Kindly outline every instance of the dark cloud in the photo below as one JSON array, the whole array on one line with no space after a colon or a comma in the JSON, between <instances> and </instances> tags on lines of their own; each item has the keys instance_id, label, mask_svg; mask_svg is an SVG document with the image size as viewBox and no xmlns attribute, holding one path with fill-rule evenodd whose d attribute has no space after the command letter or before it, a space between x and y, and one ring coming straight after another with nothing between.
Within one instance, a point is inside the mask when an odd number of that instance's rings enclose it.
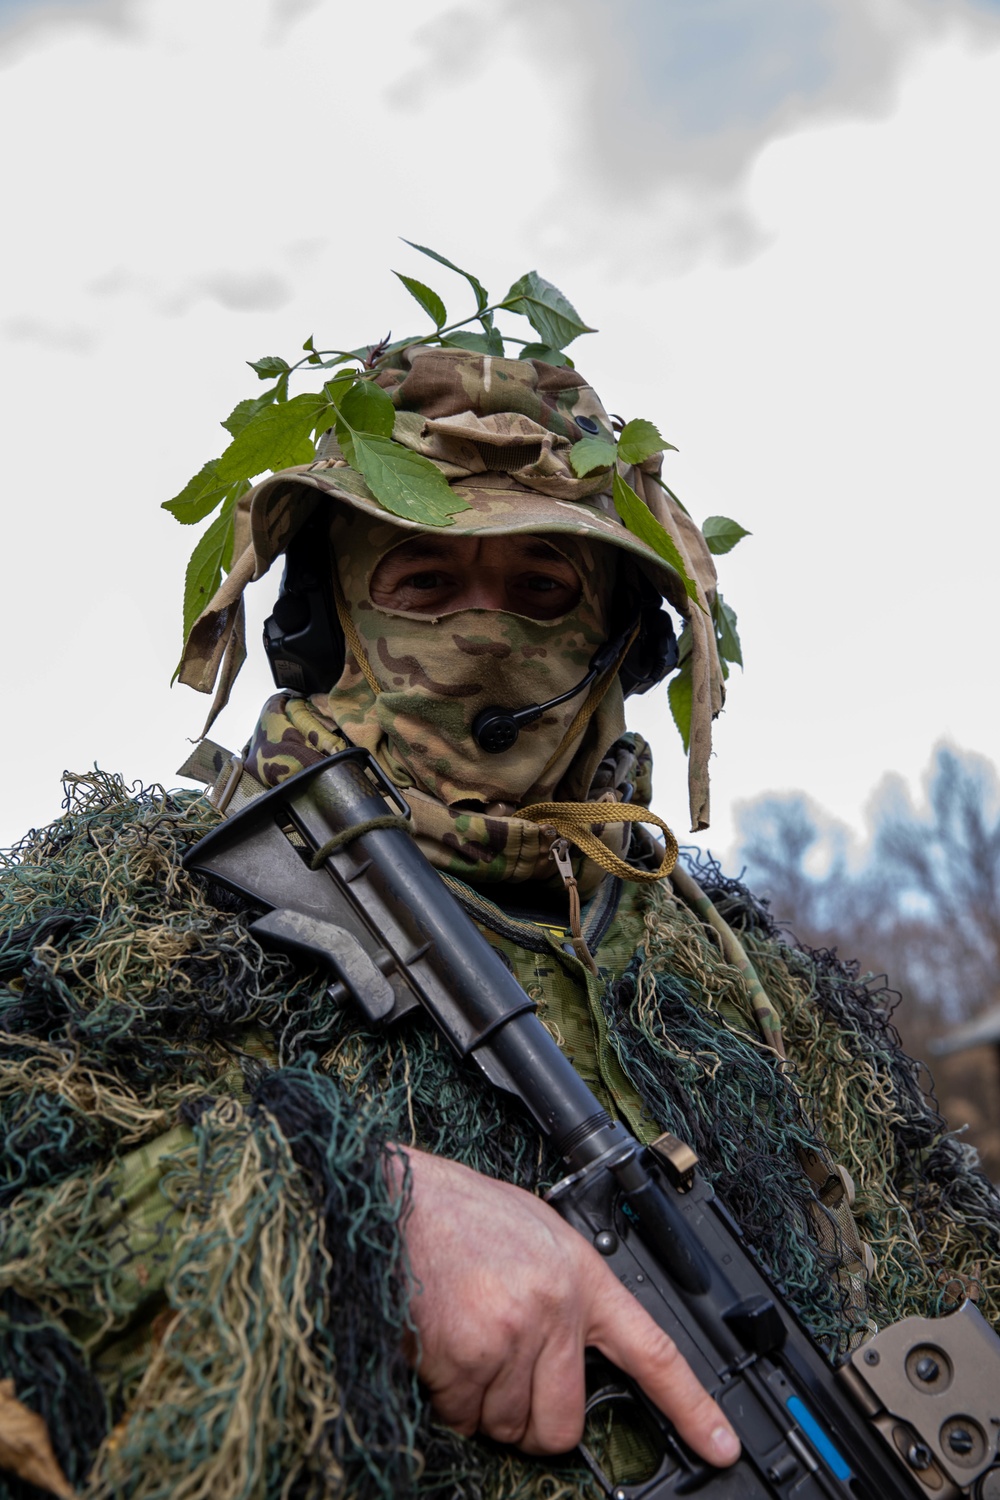
<instances>
[{"instance_id":1,"label":"dark cloud","mask_svg":"<svg viewBox=\"0 0 1000 1500\"><path fill-rule=\"evenodd\" d=\"M291 288L271 271L221 270L197 278L164 295L160 294L156 300L157 309L170 317L185 313L204 296L216 301L229 311L240 312L274 310L286 304L292 297Z\"/></svg>"},{"instance_id":2,"label":"dark cloud","mask_svg":"<svg viewBox=\"0 0 1000 1500\"><path fill-rule=\"evenodd\" d=\"M216 301L228 310L237 312L274 310L285 305L293 295L290 286L271 270L221 269L185 281L168 284L160 277L136 274L121 266L114 266L91 281L85 289L90 295L103 298L137 295L166 316L184 315L194 305L206 298ZM325 240L299 241L287 248L287 259L293 260L312 257Z\"/></svg>"},{"instance_id":3,"label":"dark cloud","mask_svg":"<svg viewBox=\"0 0 1000 1500\"><path fill-rule=\"evenodd\" d=\"M95 278L86 286L85 290L93 295L102 297L119 295L131 289L138 284L137 279L128 271L124 267L119 265L108 270Z\"/></svg>"},{"instance_id":4,"label":"dark cloud","mask_svg":"<svg viewBox=\"0 0 1000 1500\"><path fill-rule=\"evenodd\" d=\"M266 39L266 43L277 44L281 43L288 32L294 28L298 22L322 6L324 0L271 0L269 35Z\"/></svg>"},{"instance_id":5,"label":"dark cloud","mask_svg":"<svg viewBox=\"0 0 1000 1500\"><path fill-rule=\"evenodd\" d=\"M108 31L120 33L131 30L137 8L137 0L0 0L0 55L6 61L30 49L42 35L67 24L89 25Z\"/></svg>"},{"instance_id":6,"label":"dark cloud","mask_svg":"<svg viewBox=\"0 0 1000 1500\"><path fill-rule=\"evenodd\" d=\"M691 142L749 128L769 119L788 102L816 95L829 85L834 68L833 5L805 0L772 0L766 4L749 5L741 0L677 0L666 7L639 0L624 0L612 8L603 0L594 5L595 20L633 53L628 90L643 111L659 118L677 140Z\"/></svg>"},{"instance_id":7,"label":"dark cloud","mask_svg":"<svg viewBox=\"0 0 1000 1500\"><path fill-rule=\"evenodd\" d=\"M616 208L659 202L671 227L671 249L685 261L711 247L725 259L742 258L761 241L742 200L748 168L767 141L825 119L882 116L891 110L913 47L959 24L987 45L1000 43L1000 0L840 0L612 0L500 0L488 9L464 3L414 33L415 67L387 90L387 103L413 109L504 56L536 61L541 85L550 79L566 112L557 142L544 142L544 162L557 178Z\"/></svg>"},{"instance_id":8,"label":"dark cloud","mask_svg":"<svg viewBox=\"0 0 1000 1500\"><path fill-rule=\"evenodd\" d=\"M224 307L233 311L274 310L288 302L293 294L290 287L270 271L248 272L224 271L202 278L198 284L207 295L215 299Z\"/></svg>"},{"instance_id":9,"label":"dark cloud","mask_svg":"<svg viewBox=\"0 0 1000 1500\"><path fill-rule=\"evenodd\" d=\"M98 341L96 331L77 324L59 324L31 317L22 316L5 320L1 326L4 335L10 340L35 344L47 349L57 350L64 353L88 354L95 348Z\"/></svg>"},{"instance_id":10,"label":"dark cloud","mask_svg":"<svg viewBox=\"0 0 1000 1500\"><path fill-rule=\"evenodd\" d=\"M623 185L658 161L669 174L701 176L719 182L738 178L764 141L812 120L837 116L880 115L893 107L901 74L913 45L960 21L986 39L1000 42L1000 4L993 0L890 0L877 7L864 0L675 0L665 7L659 0L552 0L543 10L553 43L557 27L585 80L585 126L591 145L606 162L615 161L614 180ZM525 0L507 0L522 26L531 25Z\"/></svg>"},{"instance_id":11,"label":"dark cloud","mask_svg":"<svg viewBox=\"0 0 1000 1500\"><path fill-rule=\"evenodd\" d=\"M89 295L99 298L135 297L161 315L169 317L183 316L204 299L213 300L226 309L237 313L275 310L286 305L294 295L291 286L271 269L221 268L205 274L171 280L161 275L134 272L118 264L91 280L84 288ZM295 242L274 253L292 266L310 262L326 245L326 239L315 238Z\"/></svg>"},{"instance_id":12,"label":"dark cloud","mask_svg":"<svg viewBox=\"0 0 1000 1500\"><path fill-rule=\"evenodd\" d=\"M0 27L4 27L14 22L54 11L71 12L85 10L91 6L93 0L0 0Z\"/></svg>"},{"instance_id":13,"label":"dark cloud","mask_svg":"<svg viewBox=\"0 0 1000 1500\"><path fill-rule=\"evenodd\" d=\"M439 90L454 82L466 83L482 74L503 55L503 40L516 37L524 19L510 0L501 0L488 11L459 6L418 27L411 38L416 60L413 69L394 81L386 92L386 102L392 107L416 112Z\"/></svg>"}]
</instances>

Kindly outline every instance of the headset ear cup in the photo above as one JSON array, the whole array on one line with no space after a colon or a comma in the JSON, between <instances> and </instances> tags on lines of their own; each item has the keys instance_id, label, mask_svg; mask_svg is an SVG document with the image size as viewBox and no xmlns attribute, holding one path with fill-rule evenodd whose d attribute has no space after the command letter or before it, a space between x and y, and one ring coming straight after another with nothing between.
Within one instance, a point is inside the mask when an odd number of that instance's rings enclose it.
<instances>
[{"instance_id":1,"label":"headset ear cup","mask_svg":"<svg viewBox=\"0 0 1000 1500\"><path fill-rule=\"evenodd\" d=\"M640 587L640 625L639 632L619 670L624 696L646 693L678 665L678 645L671 618L658 594L647 583L645 588Z\"/></svg>"},{"instance_id":2,"label":"headset ear cup","mask_svg":"<svg viewBox=\"0 0 1000 1500\"><path fill-rule=\"evenodd\" d=\"M330 570L332 566L325 515L313 514L288 545L278 601L264 625L263 642L276 686L305 694L329 691L342 675L346 653L345 640L336 611Z\"/></svg>"}]
</instances>

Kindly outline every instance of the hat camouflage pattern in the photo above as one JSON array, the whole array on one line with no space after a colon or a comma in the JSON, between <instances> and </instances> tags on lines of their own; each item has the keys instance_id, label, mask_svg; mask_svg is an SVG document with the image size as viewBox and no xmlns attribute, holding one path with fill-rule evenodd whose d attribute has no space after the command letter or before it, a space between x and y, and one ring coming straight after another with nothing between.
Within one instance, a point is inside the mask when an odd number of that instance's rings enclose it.
<instances>
[{"instance_id":1,"label":"hat camouflage pattern","mask_svg":"<svg viewBox=\"0 0 1000 1500\"><path fill-rule=\"evenodd\" d=\"M672 541L690 583L687 588L677 570L620 519L612 495L612 467L578 476L569 453L584 437L615 441L612 422L593 389L576 370L536 360L510 359L466 350L414 344L390 354L376 365L373 378L394 404L393 441L434 464L447 481L461 507L444 522L454 535L544 534L586 537L615 547L630 556L684 619L689 633L692 700L689 746L689 784L693 827L707 827L711 720L722 707L725 680L711 615L717 589L714 563L702 532L658 480L663 455L658 452L625 472L634 492ZM205 693L220 683L207 728L225 703L245 655L242 595L247 583L263 576L317 506L334 501L412 534L442 529L387 512L360 473L346 462L331 428L319 443L316 460L277 472L243 495L236 507L233 567L190 631L179 666L180 681Z\"/></svg>"}]
</instances>

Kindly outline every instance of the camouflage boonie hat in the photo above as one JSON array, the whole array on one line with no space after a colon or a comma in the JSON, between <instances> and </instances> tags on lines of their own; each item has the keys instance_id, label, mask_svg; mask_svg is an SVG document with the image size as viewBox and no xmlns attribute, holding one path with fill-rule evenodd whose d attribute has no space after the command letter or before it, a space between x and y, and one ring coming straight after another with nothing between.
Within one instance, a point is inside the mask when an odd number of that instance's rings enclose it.
<instances>
[{"instance_id":1,"label":"camouflage boonie hat","mask_svg":"<svg viewBox=\"0 0 1000 1500\"><path fill-rule=\"evenodd\" d=\"M315 462L281 471L257 485L238 502L232 571L190 631L178 671L181 682L209 693L223 671L209 724L223 705L245 656L241 598L247 583L263 576L322 500L339 501L405 532L491 535L533 533L587 536L614 546L631 557L691 627L693 704L691 736L692 814L696 826L707 826L707 762L710 751L710 721L723 705L723 679L709 610L717 583L714 562L699 528L657 481L663 455L658 454L623 475L672 539L696 585L700 607L693 607L677 573L649 546L625 527L612 504L610 467L578 479L568 458L571 445L585 437L614 438L612 422L595 392L577 371L532 360L505 359L462 350L413 345L395 352L377 367L376 378L397 408L393 439L434 462L468 506L443 529L390 514L372 495L361 475L346 464L331 430L322 438Z\"/></svg>"}]
</instances>

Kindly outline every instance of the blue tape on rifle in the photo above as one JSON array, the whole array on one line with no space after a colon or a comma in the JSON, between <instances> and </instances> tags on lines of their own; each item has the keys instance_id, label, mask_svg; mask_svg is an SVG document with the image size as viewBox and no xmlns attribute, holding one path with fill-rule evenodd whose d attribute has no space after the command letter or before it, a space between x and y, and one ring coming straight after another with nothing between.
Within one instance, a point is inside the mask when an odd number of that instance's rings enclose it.
<instances>
[{"instance_id":1,"label":"blue tape on rifle","mask_svg":"<svg viewBox=\"0 0 1000 1500\"><path fill-rule=\"evenodd\" d=\"M793 1396L787 1400L787 1406L793 1418L801 1428L818 1454L838 1480L850 1480L853 1476L852 1471L827 1434L799 1397Z\"/></svg>"}]
</instances>

